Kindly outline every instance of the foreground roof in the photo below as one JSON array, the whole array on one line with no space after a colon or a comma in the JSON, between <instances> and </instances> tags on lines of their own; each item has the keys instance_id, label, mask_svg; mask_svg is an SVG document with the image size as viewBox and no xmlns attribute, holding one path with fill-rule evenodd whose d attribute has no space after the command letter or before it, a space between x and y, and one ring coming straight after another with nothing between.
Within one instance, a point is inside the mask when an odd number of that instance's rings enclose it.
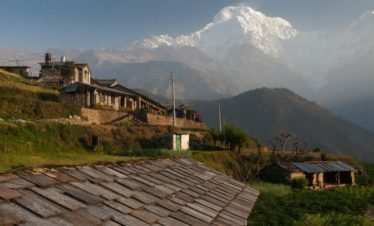
<instances>
[{"instance_id":1,"label":"foreground roof","mask_svg":"<svg viewBox=\"0 0 374 226\"><path fill-rule=\"evenodd\" d=\"M10 174L0 175L0 225L14 225L18 224L37 225L129 225L134 226L141 225L196 225L200 226L209 225L246 225L246 220L252 209L259 193L255 190L242 183L211 169L196 161L188 159L163 159L129 164L70 167L63 167L55 169L41 169L24 171Z\"/></svg>"},{"instance_id":2,"label":"foreground roof","mask_svg":"<svg viewBox=\"0 0 374 226\"><path fill-rule=\"evenodd\" d=\"M307 173L338 172L349 172L351 171L356 172L357 170L350 166L340 161L307 161L305 162L284 162L278 163L279 166L286 170L290 172L303 172Z\"/></svg>"}]
</instances>

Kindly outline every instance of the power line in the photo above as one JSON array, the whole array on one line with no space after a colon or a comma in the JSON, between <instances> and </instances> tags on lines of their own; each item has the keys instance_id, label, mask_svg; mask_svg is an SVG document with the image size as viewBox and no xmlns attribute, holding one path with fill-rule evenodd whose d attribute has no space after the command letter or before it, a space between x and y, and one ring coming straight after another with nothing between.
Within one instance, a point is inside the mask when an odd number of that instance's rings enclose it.
<instances>
[{"instance_id":1,"label":"power line","mask_svg":"<svg viewBox=\"0 0 374 226\"><path fill-rule=\"evenodd\" d=\"M38 59L42 58L40 57L34 57L32 58L18 59L19 58L15 59L15 58L10 59L0 58L0 61L14 62L27 61Z\"/></svg>"},{"instance_id":2,"label":"power line","mask_svg":"<svg viewBox=\"0 0 374 226\"><path fill-rule=\"evenodd\" d=\"M176 125L176 117L175 102L175 97L174 82L174 76L173 72L170 72L171 76L172 93L173 107L173 127L177 126Z\"/></svg>"},{"instance_id":3,"label":"power line","mask_svg":"<svg viewBox=\"0 0 374 226\"><path fill-rule=\"evenodd\" d=\"M219 113L218 111L219 115L219 130L220 134L222 131L221 116L221 105L220 102L218 106L219 108Z\"/></svg>"}]
</instances>

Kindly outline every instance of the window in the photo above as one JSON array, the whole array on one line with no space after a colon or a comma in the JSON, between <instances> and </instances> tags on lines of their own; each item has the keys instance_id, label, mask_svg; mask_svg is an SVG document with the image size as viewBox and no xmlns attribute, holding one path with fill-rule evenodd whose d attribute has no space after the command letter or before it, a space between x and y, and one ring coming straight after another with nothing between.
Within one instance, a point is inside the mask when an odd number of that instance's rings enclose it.
<instances>
[{"instance_id":1,"label":"window","mask_svg":"<svg viewBox=\"0 0 374 226\"><path fill-rule=\"evenodd\" d=\"M111 96L111 104L115 104L115 96Z\"/></svg>"}]
</instances>

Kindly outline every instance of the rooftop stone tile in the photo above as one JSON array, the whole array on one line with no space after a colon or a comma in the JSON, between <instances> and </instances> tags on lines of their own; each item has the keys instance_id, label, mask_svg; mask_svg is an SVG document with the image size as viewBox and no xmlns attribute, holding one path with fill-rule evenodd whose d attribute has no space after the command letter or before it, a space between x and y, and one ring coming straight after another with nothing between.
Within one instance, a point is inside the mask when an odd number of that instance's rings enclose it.
<instances>
[{"instance_id":1,"label":"rooftop stone tile","mask_svg":"<svg viewBox=\"0 0 374 226\"><path fill-rule=\"evenodd\" d=\"M207 167L201 163L187 158L177 158L175 159L160 159L118 164L51 168L41 168L0 175L0 225L106 225L110 226L125 225L138 226L160 225L167 226L171 225L178 226L194 225L198 226L211 225L246 225L246 221L260 193L244 184Z\"/></svg>"}]
</instances>

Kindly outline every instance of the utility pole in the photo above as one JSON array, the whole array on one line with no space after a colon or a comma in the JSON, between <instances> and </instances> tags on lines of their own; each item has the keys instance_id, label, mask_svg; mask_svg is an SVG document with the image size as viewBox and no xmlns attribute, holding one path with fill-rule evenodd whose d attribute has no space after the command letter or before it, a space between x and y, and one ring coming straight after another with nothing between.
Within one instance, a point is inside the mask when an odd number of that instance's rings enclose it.
<instances>
[{"instance_id":1,"label":"utility pole","mask_svg":"<svg viewBox=\"0 0 374 226\"><path fill-rule=\"evenodd\" d=\"M219 131L221 134L222 130L221 117L221 107L220 102L218 106L219 108L219 113L218 111L219 115Z\"/></svg>"},{"instance_id":2,"label":"utility pole","mask_svg":"<svg viewBox=\"0 0 374 226\"><path fill-rule=\"evenodd\" d=\"M174 76L173 72L169 73L171 74L171 78L172 92L173 109L173 127L177 126L176 125L176 116L175 101L175 97L174 82Z\"/></svg>"}]
</instances>

